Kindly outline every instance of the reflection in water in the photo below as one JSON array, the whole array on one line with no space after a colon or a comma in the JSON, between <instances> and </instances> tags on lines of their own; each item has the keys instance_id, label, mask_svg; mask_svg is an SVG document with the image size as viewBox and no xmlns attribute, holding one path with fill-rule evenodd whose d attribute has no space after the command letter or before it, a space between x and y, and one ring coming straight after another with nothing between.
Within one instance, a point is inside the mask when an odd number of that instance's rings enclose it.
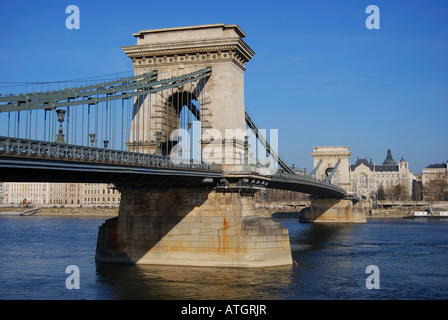
<instances>
[{"instance_id":1,"label":"reflection in water","mask_svg":"<svg viewBox=\"0 0 448 320\"><path fill-rule=\"evenodd\" d=\"M125 265L96 263L98 281L107 286L115 293L115 299L151 299L155 300L202 299L220 300L241 299L283 299L286 292L291 284L293 267L263 268L222 268L200 267L168 266L136 265Z\"/></svg>"},{"instance_id":2,"label":"reflection in water","mask_svg":"<svg viewBox=\"0 0 448 320\"><path fill-rule=\"evenodd\" d=\"M291 238L291 244L299 245L307 247L310 250L316 250L325 248L332 245L343 246L350 242L352 235L351 230L358 226L355 224L347 224L333 223L329 224L319 223L305 224L302 232L294 234Z\"/></svg>"},{"instance_id":3,"label":"reflection in water","mask_svg":"<svg viewBox=\"0 0 448 320\"><path fill-rule=\"evenodd\" d=\"M358 279L363 279L363 275L354 278L347 275L354 274L354 268L352 259L342 258L354 251L352 240L353 231L358 226L354 224L349 224L333 223L329 224L315 223L305 224L289 223L285 221L285 225L289 229L291 237L291 248L292 256L297 265L295 272L293 284L294 290L293 295L288 299L327 299L329 295L334 299L340 298L346 288L359 288L362 283L357 283Z\"/></svg>"}]
</instances>

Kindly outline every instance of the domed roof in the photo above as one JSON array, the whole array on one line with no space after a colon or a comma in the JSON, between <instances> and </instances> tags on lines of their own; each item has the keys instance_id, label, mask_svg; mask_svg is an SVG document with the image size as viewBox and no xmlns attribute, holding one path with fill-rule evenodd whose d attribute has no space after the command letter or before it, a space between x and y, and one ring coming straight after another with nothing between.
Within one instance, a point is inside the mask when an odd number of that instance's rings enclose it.
<instances>
[{"instance_id":1,"label":"domed roof","mask_svg":"<svg viewBox=\"0 0 448 320\"><path fill-rule=\"evenodd\" d=\"M395 165L397 164L395 160L393 159L392 154L390 148L389 148L387 152L387 156L385 162L384 160L383 165Z\"/></svg>"}]
</instances>

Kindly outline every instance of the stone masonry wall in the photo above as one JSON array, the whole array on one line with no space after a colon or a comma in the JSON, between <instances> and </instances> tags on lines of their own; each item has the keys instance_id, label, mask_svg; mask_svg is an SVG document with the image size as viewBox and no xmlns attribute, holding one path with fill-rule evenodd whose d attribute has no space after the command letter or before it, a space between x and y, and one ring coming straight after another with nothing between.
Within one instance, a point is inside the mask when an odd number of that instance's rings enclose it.
<instances>
[{"instance_id":1,"label":"stone masonry wall","mask_svg":"<svg viewBox=\"0 0 448 320\"><path fill-rule=\"evenodd\" d=\"M253 194L244 194L237 192L227 192L223 193L210 190L172 189L163 190L157 189L135 189L123 191L118 219L107 221L100 231L97 254L97 259L101 261L148 264L244 267L262 267L288 265L292 264L288 231L279 223L272 220L255 216Z\"/></svg>"}]
</instances>

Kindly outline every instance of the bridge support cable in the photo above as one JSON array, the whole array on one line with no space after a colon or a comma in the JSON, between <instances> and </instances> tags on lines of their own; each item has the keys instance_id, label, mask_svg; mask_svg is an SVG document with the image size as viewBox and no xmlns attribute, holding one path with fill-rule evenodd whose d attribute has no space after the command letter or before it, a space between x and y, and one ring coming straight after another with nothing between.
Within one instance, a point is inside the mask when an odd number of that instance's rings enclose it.
<instances>
[{"instance_id":1,"label":"bridge support cable","mask_svg":"<svg viewBox=\"0 0 448 320\"><path fill-rule=\"evenodd\" d=\"M87 147L126 151L141 153L160 152L160 155L169 155L174 145L182 143L179 147L180 151L191 146L180 138L176 141L170 141L170 133L175 129L186 129L190 134L201 133L201 128L197 124L200 119L200 100L204 101L203 89L208 78L213 70L210 67L191 73L166 79L157 79L158 73L154 71L135 76L98 83L47 92L35 92L11 95L0 95L0 136L34 142L38 141ZM161 133L163 140L158 141L156 135ZM194 153L201 153L197 146ZM201 162L201 154L195 162ZM156 149L155 144L161 144Z\"/></svg>"},{"instance_id":2,"label":"bridge support cable","mask_svg":"<svg viewBox=\"0 0 448 320\"><path fill-rule=\"evenodd\" d=\"M309 178L313 177L317 171L320 167L323 161L321 159L316 166L308 175Z\"/></svg>"},{"instance_id":3,"label":"bridge support cable","mask_svg":"<svg viewBox=\"0 0 448 320\"><path fill-rule=\"evenodd\" d=\"M72 105L74 101L82 101L85 103L90 103L99 102L98 96L109 96L110 100L114 99L113 95L125 92L131 92L145 86L150 86L157 78L157 72L153 71L142 75L109 82L106 82L88 86L47 92L35 92L24 94L4 96L0 96L0 112L29 110L51 108L64 107ZM91 98L91 100L87 99L85 98Z\"/></svg>"},{"instance_id":4,"label":"bridge support cable","mask_svg":"<svg viewBox=\"0 0 448 320\"><path fill-rule=\"evenodd\" d=\"M0 97L0 113L14 111L19 111L41 109L53 109L61 107L65 107L73 105L74 100L83 102L83 104L91 104L119 99L120 98L130 98L141 95L158 92L172 88L181 86L188 83L197 81L211 76L211 66L199 71L173 78L155 81L157 76L156 72L146 73L144 78L137 81L124 81L125 83L117 85L117 81L110 83L102 83L95 86L84 87L76 89L70 89L48 93L31 93L26 95L22 94L13 96Z\"/></svg>"},{"instance_id":5,"label":"bridge support cable","mask_svg":"<svg viewBox=\"0 0 448 320\"><path fill-rule=\"evenodd\" d=\"M338 168L341 162L341 160L339 159L334 167L335 168L332 168L330 173L324 181L325 182L330 183L331 181L331 180L337 171Z\"/></svg>"},{"instance_id":6,"label":"bridge support cable","mask_svg":"<svg viewBox=\"0 0 448 320\"><path fill-rule=\"evenodd\" d=\"M266 153L270 155L279 165L284 171L286 173L292 174L295 175L295 173L291 168L291 167L286 164L271 147L271 145L260 131L252 118L246 110L245 115L246 123L248 126L254 133L256 137L266 150Z\"/></svg>"}]
</instances>

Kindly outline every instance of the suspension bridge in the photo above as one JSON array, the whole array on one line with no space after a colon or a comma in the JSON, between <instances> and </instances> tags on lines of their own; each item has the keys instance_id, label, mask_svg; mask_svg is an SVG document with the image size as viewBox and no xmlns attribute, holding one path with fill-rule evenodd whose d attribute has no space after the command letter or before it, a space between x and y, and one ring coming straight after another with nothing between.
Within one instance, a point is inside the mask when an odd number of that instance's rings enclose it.
<instances>
[{"instance_id":1,"label":"suspension bridge","mask_svg":"<svg viewBox=\"0 0 448 320\"><path fill-rule=\"evenodd\" d=\"M201 132L200 109L197 99L199 92L185 92L178 90L187 84L205 82L213 70L209 67L193 73L173 78L158 80L156 70L141 75L76 87L69 87L59 90L1 95L0 104L4 133L0 138L0 163L3 169L2 176L3 181L30 181L65 182L144 183L152 185L161 174L166 186L172 183L167 177L182 177L187 180L225 177L221 164L202 160L201 144L182 139L190 136L199 142ZM250 186L250 181L255 179L258 186L297 191L320 195L343 196L346 191L329 182L331 177L325 181L317 181L310 176L297 175L274 151L249 114L245 110L246 132L256 139L252 155L268 155L263 159L249 159L250 148L246 145L244 169L236 175L228 172L227 176L239 176L240 186ZM151 121L151 109L146 116L142 104L150 104L152 99L167 102L165 95L169 96L168 101L177 115L165 114L164 123ZM162 133L173 129L175 120L178 133L174 135L174 139L162 141ZM259 175L264 167L262 163L276 165L272 168L273 174ZM61 83L44 83L47 88ZM185 182L175 178L176 184ZM78 81L92 81L87 78ZM146 136L138 136L144 131Z\"/></svg>"},{"instance_id":2,"label":"suspension bridge","mask_svg":"<svg viewBox=\"0 0 448 320\"><path fill-rule=\"evenodd\" d=\"M278 144L276 132L267 137L266 130L260 129L244 107L244 69L254 53L242 39L246 36L237 25L216 24L183 28L174 28L142 31L136 34L137 45L122 48L133 62L134 72L51 83L28 83L3 86L0 98L0 171L2 182L97 182L114 184L122 193L119 217L108 221L99 229L97 259L101 261L136 263L229 266L266 266L291 264L288 232L278 224L257 219L254 213L253 194L264 187L303 192L321 198L345 201L347 191L333 182L339 162L322 182L314 178L315 170L308 175L298 174L278 155Z\"/></svg>"}]
</instances>

